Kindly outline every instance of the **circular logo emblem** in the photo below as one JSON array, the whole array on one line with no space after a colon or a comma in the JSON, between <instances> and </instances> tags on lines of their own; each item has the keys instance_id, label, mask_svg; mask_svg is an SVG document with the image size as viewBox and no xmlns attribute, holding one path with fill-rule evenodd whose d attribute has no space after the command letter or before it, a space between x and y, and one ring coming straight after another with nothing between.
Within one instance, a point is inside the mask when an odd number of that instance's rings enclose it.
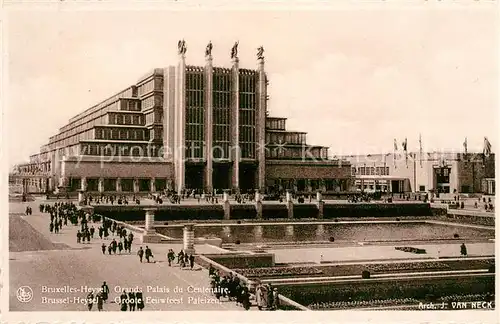
<instances>
[{"instance_id":1,"label":"circular logo emblem","mask_svg":"<svg viewBox=\"0 0 500 324\"><path fill-rule=\"evenodd\" d=\"M30 302L33 298L33 290L28 286L20 286L16 292L17 298L20 302L25 303L26 303Z\"/></svg>"}]
</instances>

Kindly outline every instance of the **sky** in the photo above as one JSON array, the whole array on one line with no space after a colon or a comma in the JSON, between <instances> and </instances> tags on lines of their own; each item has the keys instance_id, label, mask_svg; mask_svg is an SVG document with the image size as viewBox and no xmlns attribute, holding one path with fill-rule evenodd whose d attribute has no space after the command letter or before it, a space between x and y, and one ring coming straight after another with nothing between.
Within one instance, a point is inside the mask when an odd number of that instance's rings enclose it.
<instances>
[{"instance_id":1,"label":"sky","mask_svg":"<svg viewBox=\"0 0 500 324\"><path fill-rule=\"evenodd\" d=\"M9 165L26 160L75 115L131 85L151 69L177 64L177 40L184 38L187 44L186 62L191 65L203 65L205 44L212 40L214 65L230 67L230 50L233 43L239 41L240 68L257 68L256 49L262 45L265 49L266 69L269 79L269 111L272 116L287 117L287 129L308 132L308 144L329 146L331 155L367 154L392 151L395 137L399 143L408 138L408 150L419 150L418 138L420 133L424 150L461 150L466 136L469 151L482 150L484 136L488 137L494 152L498 146L498 27L496 10L357 10L291 11L108 11L10 12L6 26L8 82L6 88L8 101L4 113L4 134L7 138Z\"/></svg>"}]
</instances>

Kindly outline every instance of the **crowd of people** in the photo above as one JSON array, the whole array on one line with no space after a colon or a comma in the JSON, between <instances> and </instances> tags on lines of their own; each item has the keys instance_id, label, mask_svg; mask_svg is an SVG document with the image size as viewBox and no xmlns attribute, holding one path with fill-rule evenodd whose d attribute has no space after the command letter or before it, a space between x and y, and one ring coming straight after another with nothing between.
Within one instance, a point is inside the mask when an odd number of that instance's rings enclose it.
<instances>
[{"instance_id":1,"label":"crowd of people","mask_svg":"<svg viewBox=\"0 0 500 324\"><path fill-rule=\"evenodd\" d=\"M90 194L84 197L83 204L86 205L97 204L95 205L104 204L109 204L114 205L115 201L119 205L129 205L129 200L138 205L141 203L140 198L135 196L129 197L125 195L108 195L102 194L96 197L95 197Z\"/></svg>"}]
</instances>

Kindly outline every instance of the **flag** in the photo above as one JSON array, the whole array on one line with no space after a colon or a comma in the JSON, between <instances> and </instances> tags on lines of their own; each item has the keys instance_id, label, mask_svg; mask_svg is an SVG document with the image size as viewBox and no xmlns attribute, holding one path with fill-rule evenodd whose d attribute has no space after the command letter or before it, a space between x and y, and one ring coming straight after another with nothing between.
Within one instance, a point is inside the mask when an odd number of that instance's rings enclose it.
<instances>
[{"instance_id":1,"label":"flag","mask_svg":"<svg viewBox=\"0 0 500 324\"><path fill-rule=\"evenodd\" d=\"M488 157L491 153L491 145L487 138L488 137L484 137L484 144L483 153L485 157Z\"/></svg>"},{"instance_id":2,"label":"flag","mask_svg":"<svg viewBox=\"0 0 500 324\"><path fill-rule=\"evenodd\" d=\"M408 166L408 159L407 144L407 139L406 137L403 143L402 141L402 146L405 153L405 158L407 168Z\"/></svg>"},{"instance_id":3,"label":"flag","mask_svg":"<svg viewBox=\"0 0 500 324\"><path fill-rule=\"evenodd\" d=\"M396 155L397 149L398 151L397 141L398 140L394 139L394 149L393 158L394 168L397 168L396 163L396 159L397 159Z\"/></svg>"},{"instance_id":4,"label":"flag","mask_svg":"<svg viewBox=\"0 0 500 324\"><path fill-rule=\"evenodd\" d=\"M423 156L422 141L421 134L419 134L419 156L420 154L419 159L421 169L422 167L422 154Z\"/></svg>"}]
</instances>

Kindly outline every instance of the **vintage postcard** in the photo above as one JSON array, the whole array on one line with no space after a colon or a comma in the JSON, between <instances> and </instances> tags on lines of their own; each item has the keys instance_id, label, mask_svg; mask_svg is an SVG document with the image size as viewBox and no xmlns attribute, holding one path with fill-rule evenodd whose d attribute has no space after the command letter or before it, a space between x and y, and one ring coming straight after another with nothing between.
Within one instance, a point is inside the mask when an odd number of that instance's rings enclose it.
<instances>
[{"instance_id":1,"label":"vintage postcard","mask_svg":"<svg viewBox=\"0 0 500 324\"><path fill-rule=\"evenodd\" d=\"M225 3L68 1L4 1L2 20L2 131L5 184L3 193L2 315L8 323L48 320L88 322L166 321L187 322L328 322L496 322L495 233L496 198L495 153L498 148L499 64L499 18L495 1L361 1L273 3L251 2Z\"/></svg>"}]
</instances>

